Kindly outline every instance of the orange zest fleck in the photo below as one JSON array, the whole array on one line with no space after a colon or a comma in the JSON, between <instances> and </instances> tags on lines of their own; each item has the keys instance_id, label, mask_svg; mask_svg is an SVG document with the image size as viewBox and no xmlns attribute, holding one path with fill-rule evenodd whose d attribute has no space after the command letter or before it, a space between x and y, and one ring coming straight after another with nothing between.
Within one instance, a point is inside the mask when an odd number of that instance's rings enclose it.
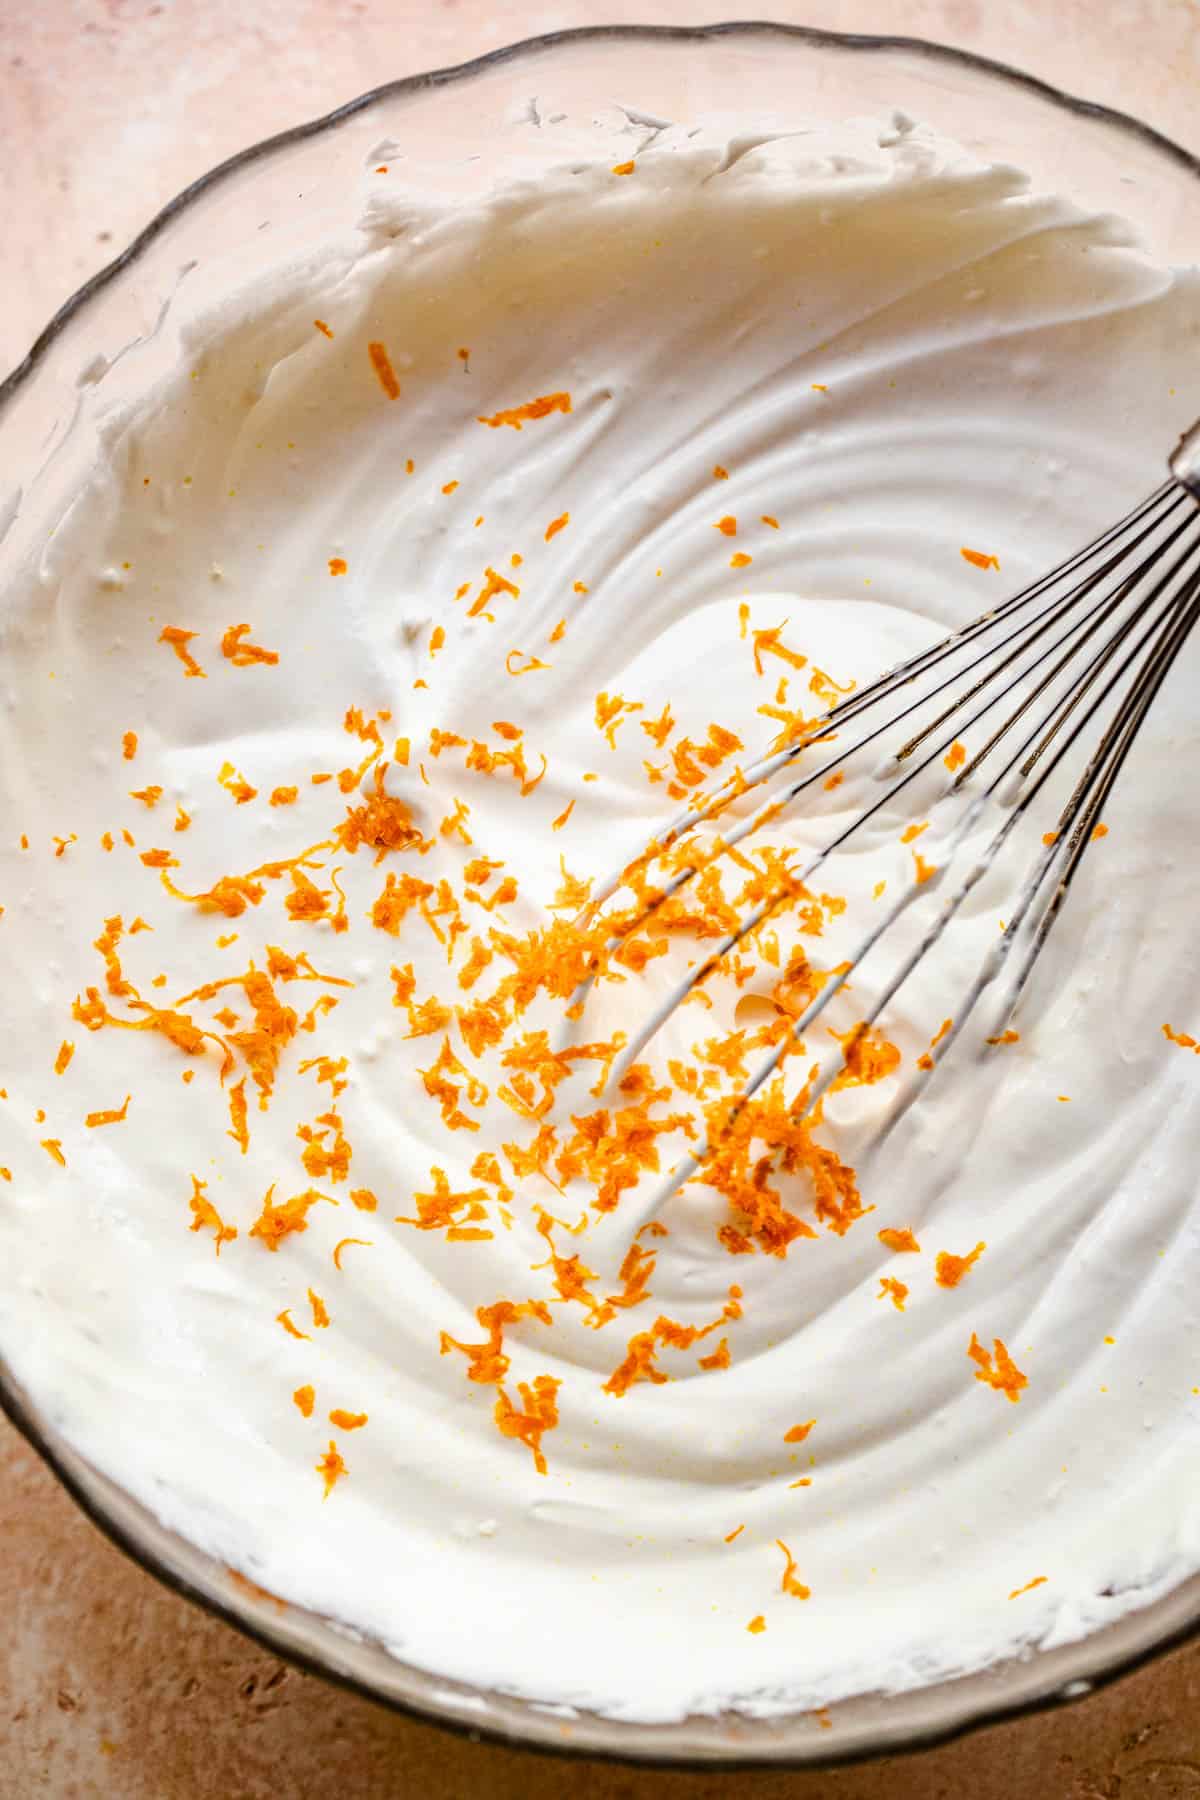
<instances>
[{"instance_id":1,"label":"orange zest fleck","mask_svg":"<svg viewBox=\"0 0 1200 1800\"><path fill-rule=\"evenodd\" d=\"M124 760L131 761L136 756L138 745L138 734L131 730L124 733L122 739L122 752Z\"/></svg>"},{"instance_id":2,"label":"orange zest fleck","mask_svg":"<svg viewBox=\"0 0 1200 1800\"><path fill-rule=\"evenodd\" d=\"M520 596L520 588L489 565L485 570L484 584L468 609L467 617L476 617L484 614L491 601L501 594L506 594L514 599ZM490 619L492 614L486 614Z\"/></svg>"},{"instance_id":3,"label":"orange zest fleck","mask_svg":"<svg viewBox=\"0 0 1200 1800\"><path fill-rule=\"evenodd\" d=\"M993 569L999 570L1000 566L999 559L993 554L985 553L963 546L960 552L961 556L972 566L982 570Z\"/></svg>"},{"instance_id":4,"label":"orange zest fleck","mask_svg":"<svg viewBox=\"0 0 1200 1800\"><path fill-rule=\"evenodd\" d=\"M612 749L616 748L616 732L626 715L642 709L642 702L628 702L619 694L610 695L602 691L595 696L594 721L597 729L603 733Z\"/></svg>"},{"instance_id":5,"label":"orange zest fleck","mask_svg":"<svg viewBox=\"0 0 1200 1800\"><path fill-rule=\"evenodd\" d=\"M242 1154L246 1154L249 1147L248 1110L245 1090L247 1078L243 1077L229 1091L229 1109L231 1126L226 1135L237 1143Z\"/></svg>"},{"instance_id":6,"label":"orange zest fleck","mask_svg":"<svg viewBox=\"0 0 1200 1800\"><path fill-rule=\"evenodd\" d=\"M317 318L313 320L314 327L327 338L333 338L334 334L329 325L322 319Z\"/></svg>"},{"instance_id":7,"label":"orange zest fleck","mask_svg":"<svg viewBox=\"0 0 1200 1800\"><path fill-rule=\"evenodd\" d=\"M53 1066L55 1074L61 1076L65 1072L71 1061L74 1054L74 1043L64 1040L61 1044Z\"/></svg>"},{"instance_id":8,"label":"orange zest fleck","mask_svg":"<svg viewBox=\"0 0 1200 1800\"><path fill-rule=\"evenodd\" d=\"M399 397L401 391L399 381L395 373L387 349L381 341L370 341L367 346L368 356L380 385L388 398L394 401Z\"/></svg>"},{"instance_id":9,"label":"orange zest fleck","mask_svg":"<svg viewBox=\"0 0 1200 1800\"><path fill-rule=\"evenodd\" d=\"M937 873L937 866L930 863L918 852L913 851L916 883L921 885L930 880L933 875Z\"/></svg>"},{"instance_id":10,"label":"orange zest fleck","mask_svg":"<svg viewBox=\"0 0 1200 1800\"><path fill-rule=\"evenodd\" d=\"M245 667L257 664L273 666L279 664L279 654L244 640L251 628L248 623L241 623L227 628L220 641L221 653L237 667Z\"/></svg>"},{"instance_id":11,"label":"orange zest fleck","mask_svg":"<svg viewBox=\"0 0 1200 1800\"><path fill-rule=\"evenodd\" d=\"M310 1384L305 1384L294 1390L292 1399L304 1418L308 1418L312 1416L315 1404L315 1388Z\"/></svg>"},{"instance_id":12,"label":"orange zest fleck","mask_svg":"<svg viewBox=\"0 0 1200 1800\"><path fill-rule=\"evenodd\" d=\"M1046 1583L1048 1579L1044 1574L1032 1579L1023 1585L1011 1591L1008 1596L1008 1600L1013 1600L1029 1592Z\"/></svg>"},{"instance_id":13,"label":"orange zest fleck","mask_svg":"<svg viewBox=\"0 0 1200 1800\"><path fill-rule=\"evenodd\" d=\"M958 770L966 762L967 752L965 746L960 742L954 741L943 759L946 768L952 773Z\"/></svg>"},{"instance_id":14,"label":"orange zest fleck","mask_svg":"<svg viewBox=\"0 0 1200 1800\"><path fill-rule=\"evenodd\" d=\"M570 521L570 512L564 512L549 523L545 530L544 541L548 542L568 525Z\"/></svg>"},{"instance_id":15,"label":"orange zest fleck","mask_svg":"<svg viewBox=\"0 0 1200 1800\"><path fill-rule=\"evenodd\" d=\"M362 1428L368 1421L368 1413L352 1413L340 1408L335 1408L329 1414L329 1421L344 1431L351 1431Z\"/></svg>"},{"instance_id":16,"label":"orange zest fleck","mask_svg":"<svg viewBox=\"0 0 1200 1800\"><path fill-rule=\"evenodd\" d=\"M131 1096L127 1095L124 1102L120 1108L102 1110L91 1112L86 1116L85 1124L89 1130L126 1121Z\"/></svg>"},{"instance_id":17,"label":"orange zest fleck","mask_svg":"<svg viewBox=\"0 0 1200 1800\"><path fill-rule=\"evenodd\" d=\"M199 634L174 626L164 626L160 633L158 642L170 645L183 666L187 677L204 678L206 674L188 648L189 643Z\"/></svg>"},{"instance_id":18,"label":"orange zest fleck","mask_svg":"<svg viewBox=\"0 0 1200 1800\"><path fill-rule=\"evenodd\" d=\"M211 1229L215 1236L215 1253L219 1256L222 1244L237 1239L238 1228L225 1224L215 1207L206 1197L207 1183L192 1174L191 1179L194 1188L188 1205L193 1216L189 1231L198 1232L204 1229Z\"/></svg>"},{"instance_id":19,"label":"orange zest fleck","mask_svg":"<svg viewBox=\"0 0 1200 1800\"><path fill-rule=\"evenodd\" d=\"M660 1386L671 1378L656 1361L659 1345L678 1350L689 1350L696 1341L706 1338L724 1322L742 1317L741 1288L735 1285L729 1288L729 1300L719 1316L704 1326L684 1325L660 1315L650 1330L636 1333L628 1340L626 1356L604 1384L603 1391L617 1397L625 1395L637 1383L644 1380ZM630 1297L610 1297L609 1304L633 1304L642 1298L645 1279L654 1265L654 1257L648 1256L644 1264L634 1270L634 1291ZM723 1359L716 1366L725 1366Z\"/></svg>"},{"instance_id":20,"label":"orange zest fleck","mask_svg":"<svg viewBox=\"0 0 1200 1800\"><path fill-rule=\"evenodd\" d=\"M877 1232L877 1239L894 1253L920 1253L920 1245L910 1228L883 1228Z\"/></svg>"},{"instance_id":21,"label":"orange zest fleck","mask_svg":"<svg viewBox=\"0 0 1200 1800\"><path fill-rule=\"evenodd\" d=\"M744 1523L738 1526L725 1536L723 1541L728 1544L733 1542L744 1531L745 1527Z\"/></svg>"},{"instance_id":22,"label":"orange zest fleck","mask_svg":"<svg viewBox=\"0 0 1200 1800\"><path fill-rule=\"evenodd\" d=\"M951 1030L953 1026L952 1018L946 1018L935 1035L930 1041L929 1050L930 1052L937 1047ZM933 1057L927 1052L917 1058L917 1066L928 1071L934 1067Z\"/></svg>"},{"instance_id":23,"label":"orange zest fleck","mask_svg":"<svg viewBox=\"0 0 1200 1800\"><path fill-rule=\"evenodd\" d=\"M973 1331L966 1355L978 1365L975 1379L1005 1394L1011 1403L1018 1403L1021 1391L1028 1385L1028 1377L1017 1368L1002 1340L993 1338L993 1353L986 1351Z\"/></svg>"},{"instance_id":24,"label":"orange zest fleck","mask_svg":"<svg viewBox=\"0 0 1200 1800\"><path fill-rule=\"evenodd\" d=\"M787 622L785 619L780 625L756 629L751 632L756 675L762 676L765 672L762 659L765 654L773 655L793 668L802 669L807 666L807 657L781 643L781 635ZM744 621L749 622L749 603L743 603Z\"/></svg>"},{"instance_id":25,"label":"orange zest fleck","mask_svg":"<svg viewBox=\"0 0 1200 1800\"><path fill-rule=\"evenodd\" d=\"M536 1376L532 1384L523 1382L517 1385L523 1411L514 1406L503 1387L498 1388L494 1411L494 1421L501 1435L515 1438L525 1443L532 1453L536 1471L544 1476L547 1472L546 1460L541 1448L543 1434L558 1425L557 1392L561 1384L557 1379L544 1374Z\"/></svg>"},{"instance_id":26,"label":"orange zest fleck","mask_svg":"<svg viewBox=\"0 0 1200 1800\"><path fill-rule=\"evenodd\" d=\"M284 1239L291 1234L304 1232L308 1226L307 1216L313 1205L323 1201L336 1205L336 1200L311 1188L278 1205L272 1201L276 1184L272 1184L264 1198L261 1214L250 1230L250 1236L259 1238L268 1250L275 1253Z\"/></svg>"},{"instance_id":27,"label":"orange zest fleck","mask_svg":"<svg viewBox=\"0 0 1200 1800\"><path fill-rule=\"evenodd\" d=\"M330 576L344 576L348 571L347 560L339 556L335 556L328 559L328 567Z\"/></svg>"},{"instance_id":28,"label":"orange zest fleck","mask_svg":"<svg viewBox=\"0 0 1200 1800\"><path fill-rule=\"evenodd\" d=\"M225 761L217 777L218 782L234 799L236 804L241 805L246 804L256 797L258 790L248 783L245 778L230 762Z\"/></svg>"},{"instance_id":29,"label":"orange zest fleck","mask_svg":"<svg viewBox=\"0 0 1200 1800\"><path fill-rule=\"evenodd\" d=\"M635 169L635 161L631 159L612 166L612 174L619 176L627 176L632 174Z\"/></svg>"},{"instance_id":30,"label":"orange zest fleck","mask_svg":"<svg viewBox=\"0 0 1200 1800\"><path fill-rule=\"evenodd\" d=\"M54 1138L41 1139L41 1145L55 1162L65 1168L68 1164L62 1149L61 1140Z\"/></svg>"},{"instance_id":31,"label":"orange zest fleck","mask_svg":"<svg viewBox=\"0 0 1200 1800\"><path fill-rule=\"evenodd\" d=\"M327 1500L338 1480L347 1475L347 1469L334 1440L330 1440L328 1450L324 1453L315 1467L317 1473L322 1476L324 1483L324 1494L323 1498Z\"/></svg>"},{"instance_id":32,"label":"orange zest fleck","mask_svg":"<svg viewBox=\"0 0 1200 1800\"><path fill-rule=\"evenodd\" d=\"M766 1628L765 1618L761 1614L756 1616L747 1624L746 1629L748 1633L755 1635L765 1632Z\"/></svg>"},{"instance_id":33,"label":"orange zest fleck","mask_svg":"<svg viewBox=\"0 0 1200 1800\"><path fill-rule=\"evenodd\" d=\"M342 1270L341 1255L345 1247L349 1245L357 1245L371 1248L371 1241L359 1239L355 1237L346 1237L339 1241L334 1248L332 1256L335 1267L340 1271ZM351 1197L353 1201L355 1197L353 1193Z\"/></svg>"},{"instance_id":34,"label":"orange zest fleck","mask_svg":"<svg viewBox=\"0 0 1200 1800\"><path fill-rule=\"evenodd\" d=\"M293 1338L310 1342L309 1335L298 1328L290 1318L290 1307L276 1315L276 1319Z\"/></svg>"},{"instance_id":35,"label":"orange zest fleck","mask_svg":"<svg viewBox=\"0 0 1200 1800\"><path fill-rule=\"evenodd\" d=\"M784 1443L800 1443L805 1441L816 1423L815 1417L806 1422L795 1425L788 1429L784 1435Z\"/></svg>"},{"instance_id":36,"label":"orange zest fleck","mask_svg":"<svg viewBox=\"0 0 1200 1800\"><path fill-rule=\"evenodd\" d=\"M880 1291L876 1299L890 1298L897 1311L903 1312L909 1291L906 1285L893 1277L880 1277Z\"/></svg>"},{"instance_id":37,"label":"orange zest fleck","mask_svg":"<svg viewBox=\"0 0 1200 1800\"><path fill-rule=\"evenodd\" d=\"M535 399L514 408L504 409L490 416L479 416L479 421L494 429L509 425L520 432L524 423L543 418L554 412L570 414L572 410L570 393L556 392Z\"/></svg>"},{"instance_id":38,"label":"orange zest fleck","mask_svg":"<svg viewBox=\"0 0 1200 1800\"><path fill-rule=\"evenodd\" d=\"M490 1305L476 1308L476 1318L481 1327L488 1335L485 1341L478 1343L463 1343L443 1331L440 1340L440 1353L445 1356L452 1350L458 1350L468 1357L467 1379L483 1385L499 1384L505 1379L511 1360L503 1348L505 1328L527 1317L534 1317L547 1326L553 1321L545 1302L533 1301L514 1303L503 1299Z\"/></svg>"},{"instance_id":39,"label":"orange zest fleck","mask_svg":"<svg viewBox=\"0 0 1200 1800\"><path fill-rule=\"evenodd\" d=\"M776 1545L783 1552L785 1559L785 1567L781 1579L781 1591L790 1596L803 1600L811 1597L811 1589L800 1581L796 1575L797 1564L787 1545L781 1540L776 1539Z\"/></svg>"},{"instance_id":40,"label":"orange zest fleck","mask_svg":"<svg viewBox=\"0 0 1200 1800\"><path fill-rule=\"evenodd\" d=\"M945 1288L954 1288L960 1283L986 1249L986 1244L981 1240L967 1257L961 1257L944 1251L937 1254L935 1269L935 1278L938 1285Z\"/></svg>"},{"instance_id":41,"label":"orange zest fleck","mask_svg":"<svg viewBox=\"0 0 1200 1800\"><path fill-rule=\"evenodd\" d=\"M505 665L507 673L511 676L519 676L537 669L546 669L552 666L535 656L526 654L518 649L513 649L508 652ZM523 664L521 658L525 658Z\"/></svg>"}]
</instances>

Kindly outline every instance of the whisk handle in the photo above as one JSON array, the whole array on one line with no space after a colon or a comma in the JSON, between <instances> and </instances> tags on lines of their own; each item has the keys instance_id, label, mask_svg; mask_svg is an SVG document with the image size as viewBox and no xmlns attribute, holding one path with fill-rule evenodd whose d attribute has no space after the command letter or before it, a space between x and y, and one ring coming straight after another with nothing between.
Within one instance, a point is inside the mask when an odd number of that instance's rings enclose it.
<instances>
[{"instance_id":1,"label":"whisk handle","mask_svg":"<svg viewBox=\"0 0 1200 1800\"><path fill-rule=\"evenodd\" d=\"M1200 419L1189 430L1184 433L1169 459L1169 466L1174 479L1200 500Z\"/></svg>"}]
</instances>

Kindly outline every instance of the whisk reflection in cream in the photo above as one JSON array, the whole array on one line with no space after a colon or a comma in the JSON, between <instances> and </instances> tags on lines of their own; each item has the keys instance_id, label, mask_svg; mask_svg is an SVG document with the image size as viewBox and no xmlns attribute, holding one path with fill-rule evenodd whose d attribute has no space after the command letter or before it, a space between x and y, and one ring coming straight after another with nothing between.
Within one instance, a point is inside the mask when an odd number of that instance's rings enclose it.
<instances>
[{"instance_id":1,"label":"whisk reflection in cream","mask_svg":"<svg viewBox=\"0 0 1200 1800\"><path fill-rule=\"evenodd\" d=\"M883 791L742 918L699 963L682 976L626 1044L609 1077L616 1084L672 1015L747 937L801 893L814 875L974 727L986 722L987 741L961 765L937 801L929 822L942 859L935 865L917 856L914 877L762 1060L726 1112L727 1125L771 1077L908 908L946 888L961 854L990 810L1001 818L877 994L868 1012L804 1089L795 1109L809 1116L843 1071L860 1041L936 944L1056 774L1074 772L1073 755L1087 757L1014 900L1003 930L957 1010L875 1132L877 1145L908 1110L960 1035L984 993L1013 962L997 1016L980 1046L984 1053L1010 1035L1010 1021L1071 886L1126 757L1200 610L1200 420L1181 439L1169 460L1170 478L1101 536L999 606L835 704L796 741L696 798L655 838L602 884L582 918L591 924L619 890L744 795L771 783L819 745L839 744L844 726L865 718L869 729L799 778L791 780L656 887L638 887L642 904L616 917L607 953L618 951L704 869L781 816L798 798L904 727L911 734L873 770ZM644 1216L652 1217L676 1189L702 1168L715 1146L711 1140L687 1155L653 1191ZM595 968L574 994L570 1011L577 1016L598 973ZM993 771L983 786L973 781L987 762ZM897 707L876 723L876 711L891 700ZM997 769L993 755L1003 744L1008 756Z\"/></svg>"}]
</instances>

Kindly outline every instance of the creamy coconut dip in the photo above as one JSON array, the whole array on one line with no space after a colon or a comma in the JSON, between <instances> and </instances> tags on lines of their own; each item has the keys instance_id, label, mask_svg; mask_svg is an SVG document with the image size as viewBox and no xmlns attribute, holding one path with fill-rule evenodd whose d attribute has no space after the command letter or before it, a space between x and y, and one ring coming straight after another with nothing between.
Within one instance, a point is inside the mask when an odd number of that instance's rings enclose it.
<instances>
[{"instance_id":1,"label":"creamy coconut dip","mask_svg":"<svg viewBox=\"0 0 1200 1800\"><path fill-rule=\"evenodd\" d=\"M827 787L710 868L607 965L577 1020L564 1013L597 940L576 928L594 885L685 805L889 665L977 614L1093 535L1161 479L1166 449L1197 409L1185 368L1200 346L1200 284L1143 259L1131 228L1087 215L901 119L750 142L676 129L461 208L403 191L400 166L366 172L358 241L235 296L192 330L188 363L111 421L92 479L3 593L1 951L8 1020L0 1105L0 1350L60 1431L164 1520L267 1590L378 1637L424 1669L641 1721L726 1705L770 1712L921 1683L1091 1630L1200 1566L1200 1346L1195 1158L1200 1068L1183 1037L1200 1025L1194 839L1195 657L1184 655L1106 811L1013 1042L949 1062L867 1173L856 1149L944 1025L1004 917L1003 872L867 1039L815 1124L790 1106L862 1014L854 982L700 1175L646 1221L644 1194L706 1131L881 904L938 860L924 805L885 811L862 842L749 938L622 1076L614 1060L672 978L864 800L866 774Z\"/></svg>"}]
</instances>

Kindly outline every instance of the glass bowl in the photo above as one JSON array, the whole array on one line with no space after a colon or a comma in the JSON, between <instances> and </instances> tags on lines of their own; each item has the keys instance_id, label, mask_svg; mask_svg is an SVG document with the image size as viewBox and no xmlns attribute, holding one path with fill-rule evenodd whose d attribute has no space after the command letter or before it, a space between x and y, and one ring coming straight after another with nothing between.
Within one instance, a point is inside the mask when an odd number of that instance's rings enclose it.
<instances>
[{"instance_id":1,"label":"glass bowl","mask_svg":"<svg viewBox=\"0 0 1200 1800\"><path fill-rule=\"evenodd\" d=\"M1194 264L1200 251L1200 163L1148 127L982 58L908 39L840 35L763 23L701 28L597 28L533 39L465 65L387 84L314 121L255 146L199 179L166 207L127 249L65 304L0 389L0 588L47 520L60 514L95 455L101 414L135 399L184 355L188 321L264 270L301 257L316 238L344 231L363 164L387 157L414 186L466 201L518 171L527 178L561 154L560 134L538 132L539 120L554 120L585 153L598 109L619 107L648 122L719 113L776 126L904 109L988 160L1017 163L1041 186L1087 207L1138 218L1148 254L1165 264ZM479 1735L548 1749L696 1766L823 1763L920 1746L997 1717L1074 1698L1195 1630L1200 1619L1200 1576L1079 1643L1027 1654L972 1675L901 1693L854 1695L822 1713L755 1720L728 1713L651 1726L573 1713L454 1682L399 1662L382 1645L261 1591L163 1525L71 1448L10 1370L0 1366L0 1404L92 1519L145 1568L281 1654L392 1706Z\"/></svg>"}]
</instances>

